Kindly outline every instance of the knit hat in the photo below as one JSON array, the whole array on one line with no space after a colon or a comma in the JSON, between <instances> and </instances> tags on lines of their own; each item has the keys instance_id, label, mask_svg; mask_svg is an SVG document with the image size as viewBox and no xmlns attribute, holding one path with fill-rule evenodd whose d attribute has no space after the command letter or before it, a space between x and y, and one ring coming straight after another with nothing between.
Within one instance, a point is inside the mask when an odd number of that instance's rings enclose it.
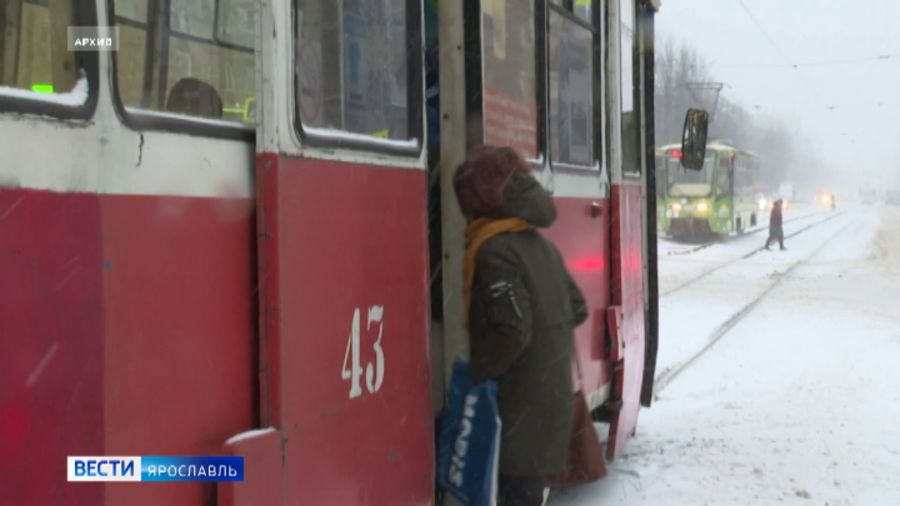
<instances>
[{"instance_id":1,"label":"knit hat","mask_svg":"<svg viewBox=\"0 0 900 506\"><path fill-rule=\"evenodd\" d=\"M504 202L504 187L515 172L530 173L530 168L525 160L512 148L486 145L475 147L470 154L469 158L458 167L454 176L454 187L461 210L468 217L472 218L482 216L487 213L502 206Z\"/></svg>"}]
</instances>

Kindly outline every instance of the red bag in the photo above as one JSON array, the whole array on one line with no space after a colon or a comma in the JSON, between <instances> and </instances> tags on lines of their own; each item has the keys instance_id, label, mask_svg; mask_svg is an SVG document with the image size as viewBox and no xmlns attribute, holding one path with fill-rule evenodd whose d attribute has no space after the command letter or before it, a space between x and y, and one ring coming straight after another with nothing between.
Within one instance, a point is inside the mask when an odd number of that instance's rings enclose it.
<instances>
[{"instance_id":1,"label":"red bag","mask_svg":"<svg viewBox=\"0 0 900 506\"><path fill-rule=\"evenodd\" d=\"M607 474L603 449L596 432L583 392L579 390L575 395L575 409L572 432L570 438L566 468L565 470L552 476L550 480L553 485L562 486L580 484L595 481L603 477Z\"/></svg>"}]
</instances>

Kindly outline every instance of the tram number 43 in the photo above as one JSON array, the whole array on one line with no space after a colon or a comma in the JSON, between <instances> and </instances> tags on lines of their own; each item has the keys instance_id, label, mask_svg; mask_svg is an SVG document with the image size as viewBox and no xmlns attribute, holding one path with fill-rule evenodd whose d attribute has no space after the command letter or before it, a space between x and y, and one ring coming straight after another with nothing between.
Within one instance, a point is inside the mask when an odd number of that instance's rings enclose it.
<instances>
[{"instance_id":1,"label":"tram number 43","mask_svg":"<svg viewBox=\"0 0 900 506\"><path fill-rule=\"evenodd\" d=\"M342 379L350 381L349 399L362 397L361 378L363 371L360 363L361 321L361 308L355 308L353 315L351 329L346 348L341 374ZM370 361L366 364L365 373L367 390L371 394L378 392L382 385L385 365L383 348L382 347L384 306L375 305L368 308L366 327L367 334L377 326L377 337L372 345L372 349L374 353L374 363Z\"/></svg>"}]
</instances>

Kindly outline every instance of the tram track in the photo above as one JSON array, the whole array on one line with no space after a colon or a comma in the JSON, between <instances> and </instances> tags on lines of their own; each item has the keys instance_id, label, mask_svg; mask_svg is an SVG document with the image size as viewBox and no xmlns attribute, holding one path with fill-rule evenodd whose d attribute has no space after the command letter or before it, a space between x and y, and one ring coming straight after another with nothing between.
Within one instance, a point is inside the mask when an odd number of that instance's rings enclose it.
<instances>
[{"instance_id":1,"label":"tram track","mask_svg":"<svg viewBox=\"0 0 900 506\"><path fill-rule=\"evenodd\" d=\"M758 295L716 327L709 336L703 346L685 360L662 372L654 380L654 390L656 395L663 391L669 384L692 365L726 335L757 307L760 303L766 299L773 290L781 285L784 280L788 279L795 269L809 262L824 248L843 233L859 219L858 218L851 220L813 249L811 253L789 265L787 269L780 273L770 285ZM815 224L810 225L792 234L795 235L816 225L824 223L840 215L836 214ZM737 260L746 259L763 249L759 248ZM728 265L735 263L731 261Z\"/></svg>"},{"instance_id":2,"label":"tram track","mask_svg":"<svg viewBox=\"0 0 900 506\"><path fill-rule=\"evenodd\" d=\"M719 271L736 263L749 258L755 255L765 248L760 246L745 254L732 260L719 264L712 268L704 271L698 275L683 282L667 290L659 295L660 299L664 298L684 289L709 276ZM807 225L789 234L785 235L785 239L795 237L815 227L826 223L844 214L844 211L831 214L823 219ZM751 233L756 233L763 230L767 230L767 228L760 228ZM745 237L750 234L746 234L741 237ZM796 218L794 221L802 218Z\"/></svg>"},{"instance_id":3,"label":"tram track","mask_svg":"<svg viewBox=\"0 0 900 506\"><path fill-rule=\"evenodd\" d=\"M728 243L763 231L768 230L768 226L758 226L758 227L746 230L741 234L726 237L714 240L692 247L681 250L673 251L667 251L665 256L677 256L682 255L686 256L700 251L714 245L719 244ZM791 223L816 217L820 215L819 213L813 213L791 218L784 221L784 224Z\"/></svg>"}]
</instances>

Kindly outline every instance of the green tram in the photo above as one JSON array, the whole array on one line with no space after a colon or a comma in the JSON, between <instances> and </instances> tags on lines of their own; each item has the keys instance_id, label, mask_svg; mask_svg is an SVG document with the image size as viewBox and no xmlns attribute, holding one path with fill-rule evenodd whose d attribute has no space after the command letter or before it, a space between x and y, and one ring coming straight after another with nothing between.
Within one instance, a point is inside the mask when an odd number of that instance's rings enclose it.
<instances>
[{"instance_id":1,"label":"green tram","mask_svg":"<svg viewBox=\"0 0 900 506\"><path fill-rule=\"evenodd\" d=\"M745 229L756 225L758 208L756 198L759 169L759 157L719 141L708 145L702 169L698 171L688 170L681 166L681 147L673 144L658 148L657 155L658 228L675 239L697 239L719 234L742 233Z\"/></svg>"}]
</instances>

